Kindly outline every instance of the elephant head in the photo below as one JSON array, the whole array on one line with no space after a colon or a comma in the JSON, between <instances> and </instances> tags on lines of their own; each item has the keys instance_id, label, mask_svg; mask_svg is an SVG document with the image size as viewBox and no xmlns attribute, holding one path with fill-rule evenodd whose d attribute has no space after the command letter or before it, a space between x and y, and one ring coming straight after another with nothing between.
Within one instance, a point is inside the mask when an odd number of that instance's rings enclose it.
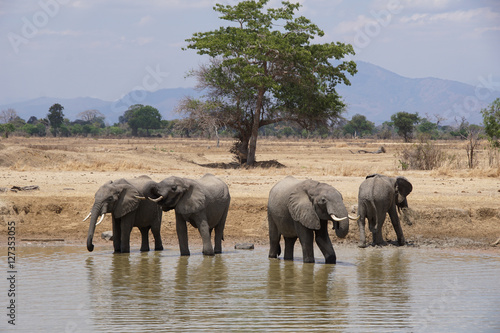
<instances>
[{"instance_id":1,"label":"elephant head","mask_svg":"<svg viewBox=\"0 0 500 333\"><path fill-rule=\"evenodd\" d=\"M84 220L90 219L87 242L87 248L89 252L93 251L94 247L92 243L96 225L100 223L106 213L112 213L114 218L119 218L137 209L141 200L141 196L137 189L124 179L121 179L116 181L110 181L101 186L96 193L94 203L90 213ZM99 215L102 218L97 222Z\"/></svg>"},{"instance_id":2,"label":"elephant head","mask_svg":"<svg viewBox=\"0 0 500 333\"><path fill-rule=\"evenodd\" d=\"M357 219L354 217L349 216L347 211L344 205L342 195L333 187L325 183L320 183L313 180L306 180L299 185L290 195L288 207L291 217L309 229L320 230L320 220L332 220L337 237L344 238L347 236L349 229L349 219Z\"/></svg>"},{"instance_id":3,"label":"elephant head","mask_svg":"<svg viewBox=\"0 0 500 333\"><path fill-rule=\"evenodd\" d=\"M160 205L163 211L168 211L174 209L181 214L188 214L195 213L205 208L205 195L199 186L196 186L195 182L189 179L171 176L158 183L152 185L149 189L146 194L150 199Z\"/></svg>"},{"instance_id":4,"label":"elephant head","mask_svg":"<svg viewBox=\"0 0 500 333\"><path fill-rule=\"evenodd\" d=\"M394 181L395 197L395 201L398 208L398 210L409 207L408 206L407 200L406 198L411 192L413 188L411 183L404 177L400 176L397 176Z\"/></svg>"}]
</instances>

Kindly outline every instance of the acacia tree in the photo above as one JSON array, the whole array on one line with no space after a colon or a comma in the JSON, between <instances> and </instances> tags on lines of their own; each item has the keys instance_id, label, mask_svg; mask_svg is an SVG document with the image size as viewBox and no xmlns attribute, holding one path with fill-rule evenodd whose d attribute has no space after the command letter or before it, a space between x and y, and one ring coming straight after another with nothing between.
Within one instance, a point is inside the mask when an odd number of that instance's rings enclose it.
<instances>
[{"instance_id":1,"label":"acacia tree","mask_svg":"<svg viewBox=\"0 0 500 333\"><path fill-rule=\"evenodd\" d=\"M356 74L356 64L352 61L341 60L350 54L355 54L351 44L335 43L312 43L313 38L323 36L324 32L305 17L294 15L301 5L283 1L280 8L264 8L270 0L246 0L234 5L215 4L214 10L221 14L220 19L230 22L228 26L212 31L195 33L192 38L186 40L188 44L187 48L197 50L197 54L208 55L211 59L210 63L191 73L198 78L199 86L208 90L206 98L218 105L218 111L227 121L227 125L238 131L239 150L247 155L247 164L252 165L255 161L258 131L261 126L286 120L293 121L306 128L336 120L345 107L335 89L337 84L350 84L345 73Z\"/></svg>"},{"instance_id":2,"label":"acacia tree","mask_svg":"<svg viewBox=\"0 0 500 333\"><path fill-rule=\"evenodd\" d=\"M419 121L418 113L414 114L402 111L404 112L399 112L391 116L391 119L398 135L404 138L404 142L410 142L413 136L413 132L415 128L415 126Z\"/></svg>"}]
</instances>

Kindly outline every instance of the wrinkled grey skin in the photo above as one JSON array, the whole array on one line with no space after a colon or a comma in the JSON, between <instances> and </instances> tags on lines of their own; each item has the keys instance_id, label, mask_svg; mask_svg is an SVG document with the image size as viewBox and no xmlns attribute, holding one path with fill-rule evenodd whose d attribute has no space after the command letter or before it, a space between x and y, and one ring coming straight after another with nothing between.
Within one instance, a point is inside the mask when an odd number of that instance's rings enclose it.
<instances>
[{"instance_id":1,"label":"wrinkled grey skin","mask_svg":"<svg viewBox=\"0 0 500 333\"><path fill-rule=\"evenodd\" d=\"M223 232L230 202L230 196L228 186L220 179L211 174L206 174L201 179L195 180L173 176L167 178L151 187L148 191L148 197L157 201L164 211L175 210L176 224L176 230L179 242L180 252L181 255L190 255L188 243L187 222L199 230L203 243L203 255L212 255L222 252L222 248ZM215 228L215 247L212 246L211 239L211 233Z\"/></svg>"},{"instance_id":2,"label":"wrinkled grey skin","mask_svg":"<svg viewBox=\"0 0 500 333\"><path fill-rule=\"evenodd\" d=\"M130 234L133 227L138 227L141 233L142 237L141 251L150 251L149 245L148 234L151 228L155 241L155 250L163 250L162 242L160 232L162 213L161 209L154 203L144 198L144 189L150 187L152 183L156 183L147 176L142 176L132 179L121 179L114 181L110 181L101 186L95 194L95 200L91 212L90 222L87 241L87 247L88 251L93 251L94 247L92 243L94 233L97 220L100 216L107 213L111 213L112 217L113 237L114 253L126 253L130 252Z\"/></svg>"},{"instance_id":3,"label":"wrinkled grey skin","mask_svg":"<svg viewBox=\"0 0 500 333\"><path fill-rule=\"evenodd\" d=\"M365 219L368 219L369 229L372 233L373 237L373 243L376 245L385 245L386 243L382 236L382 227L388 212L400 246L406 244L397 210L408 206L406 197L412 192L412 185L405 177L390 177L377 174L366 176L366 178L359 187L358 202L358 225L360 232L360 236L359 247L366 248Z\"/></svg>"},{"instance_id":4,"label":"wrinkled grey skin","mask_svg":"<svg viewBox=\"0 0 500 333\"><path fill-rule=\"evenodd\" d=\"M303 262L314 263L314 238L325 258L326 263L336 264L336 256L328 232L328 220L332 221L331 214L345 219L339 222L334 222L334 228L338 237L343 238L347 236L349 229L348 213L343 202L342 195L330 185L312 180L298 180L293 177L289 176L276 184L270 191L268 203L268 218L270 247L269 258L276 258L281 254L280 239L283 234L285 242L284 260L293 260L294 245L298 237L302 246L303 256Z\"/></svg>"}]
</instances>

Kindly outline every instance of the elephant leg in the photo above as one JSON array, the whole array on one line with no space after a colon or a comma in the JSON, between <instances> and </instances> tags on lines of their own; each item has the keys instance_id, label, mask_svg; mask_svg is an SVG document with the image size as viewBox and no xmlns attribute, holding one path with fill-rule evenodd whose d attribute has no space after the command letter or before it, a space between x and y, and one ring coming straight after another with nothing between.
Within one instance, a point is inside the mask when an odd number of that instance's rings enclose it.
<instances>
[{"instance_id":1,"label":"elephant leg","mask_svg":"<svg viewBox=\"0 0 500 333\"><path fill-rule=\"evenodd\" d=\"M307 228L298 222L294 221L295 228L297 232L300 243L301 243L303 255L303 263L315 263L314 254L314 235L313 231Z\"/></svg>"},{"instance_id":2,"label":"elephant leg","mask_svg":"<svg viewBox=\"0 0 500 333\"><path fill-rule=\"evenodd\" d=\"M187 223L181 217L176 214L176 230L178 238L179 245L180 251L181 256L189 256L190 254L188 243Z\"/></svg>"},{"instance_id":3,"label":"elephant leg","mask_svg":"<svg viewBox=\"0 0 500 333\"><path fill-rule=\"evenodd\" d=\"M385 219L386 215L386 211L379 211L378 213L377 211L375 226L374 230L372 232L373 239L373 243L376 245L387 245L387 244L383 238L382 233L382 229Z\"/></svg>"},{"instance_id":4,"label":"elephant leg","mask_svg":"<svg viewBox=\"0 0 500 333\"><path fill-rule=\"evenodd\" d=\"M130 236L133 225L132 221L133 217L132 215L130 216L127 215L121 219L121 253L129 253L130 251Z\"/></svg>"},{"instance_id":5,"label":"elephant leg","mask_svg":"<svg viewBox=\"0 0 500 333\"><path fill-rule=\"evenodd\" d=\"M400 246L402 246L406 244L401 225L400 220L397 213L396 206L394 205L390 208L389 213L390 219L397 236L398 244Z\"/></svg>"},{"instance_id":6,"label":"elephant leg","mask_svg":"<svg viewBox=\"0 0 500 333\"><path fill-rule=\"evenodd\" d=\"M215 227L214 247L214 251L216 254L221 253L222 253L222 242L224 238L223 233L227 216L228 212L228 208L227 207L219 222Z\"/></svg>"},{"instance_id":7,"label":"elephant leg","mask_svg":"<svg viewBox=\"0 0 500 333\"><path fill-rule=\"evenodd\" d=\"M215 253L211 243L210 233L210 229L207 221L203 220L200 224L198 228L200 234L202 238L203 244L203 249L202 254L207 255L213 256Z\"/></svg>"},{"instance_id":8,"label":"elephant leg","mask_svg":"<svg viewBox=\"0 0 500 333\"><path fill-rule=\"evenodd\" d=\"M321 223L321 229L315 232L316 236L315 237L316 243L321 251L325 259L325 264L336 264L336 255L332 243L328 234L327 225L326 220L325 223Z\"/></svg>"},{"instance_id":9,"label":"elephant leg","mask_svg":"<svg viewBox=\"0 0 500 333\"><path fill-rule=\"evenodd\" d=\"M143 227L139 228L139 229L141 233L141 246L140 251L145 252L150 250L149 243L148 235L149 233L150 227Z\"/></svg>"},{"instance_id":10,"label":"elephant leg","mask_svg":"<svg viewBox=\"0 0 500 333\"><path fill-rule=\"evenodd\" d=\"M112 220L113 240L113 245L115 254L116 253L120 253L121 251L121 227L120 220L113 217Z\"/></svg>"},{"instance_id":11,"label":"elephant leg","mask_svg":"<svg viewBox=\"0 0 500 333\"><path fill-rule=\"evenodd\" d=\"M294 248L297 238L298 237L284 237L285 242L285 246L284 259L287 260L293 260L294 252Z\"/></svg>"},{"instance_id":12,"label":"elephant leg","mask_svg":"<svg viewBox=\"0 0 500 333\"><path fill-rule=\"evenodd\" d=\"M270 248L268 257L271 258L277 258L281 253L280 241L281 235L278 230L278 229L271 216L268 215L269 237Z\"/></svg>"},{"instance_id":13,"label":"elephant leg","mask_svg":"<svg viewBox=\"0 0 500 333\"><path fill-rule=\"evenodd\" d=\"M360 234L360 239L357 247L364 248L367 246L366 243L365 224L365 215L364 213L360 213L360 215L357 221Z\"/></svg>"},{"instance_id":14,"label":"elephant leg","mask_svg":"<svg viewBox=\"0 0 500 333\"><path fill-rule=\"evenodd\" d=\"M161 235L160 230L160 223L156 224L158 225L153 225L151 228L152 233L154 238L155 244L155 251L160 251L164 249L162 243Z\"/></svg>"}]
</instances>

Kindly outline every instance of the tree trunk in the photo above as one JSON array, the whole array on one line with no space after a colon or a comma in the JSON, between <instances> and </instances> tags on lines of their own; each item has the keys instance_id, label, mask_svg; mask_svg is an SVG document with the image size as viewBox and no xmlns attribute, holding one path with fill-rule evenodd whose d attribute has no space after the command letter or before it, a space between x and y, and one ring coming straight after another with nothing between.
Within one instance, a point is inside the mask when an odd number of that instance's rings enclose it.
<instances>
[{"instance_id":1,"label":"tree trunk","mask_svg":"<svg viewBox=\"0 0 500 333\"><path fill-rule=\"evenodd\" d=\"M253 121L250 140L249 141L249 145L247 161L247 165L251 166L255 163L256 159L255 157L256 153L257 140L259 127L260 127L260 119L264 95L265 91L264 89L260 89L258 93L256 106L255 111L253 117Z\"/></svg>"}]
</instances>

